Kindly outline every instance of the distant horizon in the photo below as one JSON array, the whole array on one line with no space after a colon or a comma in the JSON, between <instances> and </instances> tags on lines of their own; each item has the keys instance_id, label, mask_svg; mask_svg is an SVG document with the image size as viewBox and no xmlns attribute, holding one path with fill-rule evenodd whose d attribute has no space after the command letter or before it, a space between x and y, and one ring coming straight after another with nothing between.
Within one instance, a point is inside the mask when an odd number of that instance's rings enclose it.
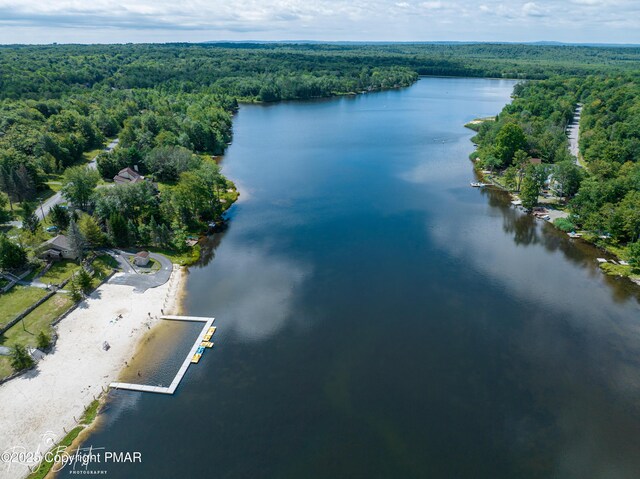
<instances>
[{"instance_id":1,"label":"distant horizon","mask_svg":"<svg viewBox=\"0 0 640 479\"><path fill-rule=\"evenodd\" d=\"M58 45L62 46L69 45L87 46L108 45L126 45L131 44L142 45L146 44L155 45L165 45L186 44L191 45L214 44L291 44L344 45L391 45L395 44L414 45L445 45L449 44L458 45L486 44L491 45L522 45L545 46L561 46L608 47L630 48L640 47L640 43L618 43L596 42L567 42L547 40L529 41L451 40L417 40L413 41L375 40L306 40L302 39L280 40L227 40L179 41L147 41L125 42L59 42L55 41L47 43L4 43L0 42L0 46L51 46Z\"/></svg>"},{"instance_id":2,"label":"distant horizon","mask_svg":"<svg viewBox=\"0 0 640 479\"><path fill-rule=\"evenodd\" d=\"M636 0L515 0L509 3L498 0L317 0L312 3L304 0L237 0L233 2L218 0L191 0L181 3L167 0L60 0L53 2L42 0L0 0L0 44L69 44L156 43L248 42L250 38L259 38L265 42L286 42L306 40L311 42L418 43L445 42L536 43L540 41L577 44L591 44L640 45L640 3Z\"/></svg>"}]
</instances>

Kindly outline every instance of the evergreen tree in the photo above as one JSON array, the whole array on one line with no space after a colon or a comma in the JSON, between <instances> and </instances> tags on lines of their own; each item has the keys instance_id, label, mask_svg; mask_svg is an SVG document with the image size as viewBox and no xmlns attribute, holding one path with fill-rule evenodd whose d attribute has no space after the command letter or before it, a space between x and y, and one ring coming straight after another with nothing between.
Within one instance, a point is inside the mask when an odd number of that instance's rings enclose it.
<instances>
[{"instance_id":1,"label":"evergreen tree","mask_svg":"<svg viewBox=\"0 0 640 479\"><path fill-rule=\"evenodd\" d=\"M58 204L55 204L50 210L49 214L49 218L53 224L60 230L66 230L69 225L70 221L70 216L68 212L65 208Z\"/></svg>"},{"instance_id":2,"label":"evergreen tree","mask_svg":"<svg viewBox=\"0 0 640 479\"><path fill-rule=\"evenodd\" d=\"M127 222L123 216L119 213L113 213L110 217L108 222L111 241L117 246L125 246L129 244L129 236L127 226Z\"/></svg>"},{"instance_id":3,"label":"evergreen tree","mask_svg":"<svg viewBox=\"0 0 640 479\"><path fill-rule=\"evenodd\" d=\"M83 266L76 275L77 284L82 291L82 292L87 293L92 289L92 276Z\"/></svg>"},{"instance_id":4,"label":"evergreen tree","mask_svg":"<svg viewBox=\"0 0 640 479\"><path fill-rule=\"evenodd\" d=\"M40 331L40 332L37 337L37 348L44 351L44 350L48 349L51 343L51 339L49 335L47 335L44 331Z\"/></svg>"},{"instance_id":5,"label":"evergreen tree","mask_svg":"<svg viewBox=\"0 0 640 479\"><path fill-rule=\"evenodd\" d=\"M1 191L0 192L0 224L5 223L11 220L11 214L6 210L6 206L8 205L10 201L8 195Z\"/></svg>"},{"instance_id":6,"label":"evergreen tree","mask_svg":"<svg viewBox=\"0 0 640 479\"><path fill-rule=\"evenodd\" d=\"M27 230L33 234L37 231L40 221L36 214L35 215L35 210L32 204L25 201L22 206L23 208L23 227Z\"/></svg>"},{"instance_id":7,"label":"evergreen tree","mask_svg":"<svg viewBox=\"0 0 640 479\"><path fill-rule=\"evenodd\" d=\"M81 301L83 297L82 293L75 280L73 277L69 283L69 289L70 295L73 301L77 303L77 302Z\"/></svg>"},{"instance_id":8,"label":"evergreen tree","mask_svg":"<svg viewBox=\"0 0 640 479\"><path fill-rule=\"evenodd\" d=\"M163 247L166 247L171 241L171 233L167 225L165 224L161 224L158 228L158 244Z\"/></svg>"},{"instance_id":9,"label":"evergreen tree","mask_svg":"<svg viewBox=\"0 0 640 479\"><path fill-rule=\"evenodd\" d=\"M161 245L159 228L154 216L152 216L150 221L149 224L149 231L151 244L154 246L159 246Z\"/></svg>"},{"instance_id":10,"label":"evergreen tree","mask_svg":"<svg viewBox=\"0 0 640 479\"><path fill-rule=\"evenodd\" d=\"M78 225L80 230L87 242L89 247L96 248L103 246L106 239L104 234L95 220L92 216L86 214L81 216Z\"/></svg>"},{"instance_id":11,"label":"evergreen tree","mask_svg":"<svg viewBox=\"0 0 640 479\"><path fill-rule=\"evenodd\" d=\"M10 355L10 363L14 370L19 371L30 368L34 365L34 360L23 345L17 344L13 346Z\"/></svg>"},{"instance_id":12,"label":"evergreen tree","mask_svg":"<svg viewBox=\"0 0 640 479\"><path fill-rule=\"evenodd\" d=\"M80 229L77 223L72 219L70 222L67 232L67 234L70 243L71 249L80 261L84 258L84 254L86 250L87 246L87 241Z\"/></svg>"},{"instance_id":13,"label":"evergreen tree","mask_svg":"<svg viewBox=\"0 0 640 479\"><path fill-rule=\"evenodd\" d=\"M35 184L32 173L27 169L24 163L21 163L13 174L13 182L15 186L15 193L19 201L24 201L27 199L32 198L35 193Z\"/></svg>"},{"instance_id":14,"label":"evergreen tree","mask_svg":"<svg viewBox=\"0 0 640 479\"><path fill-rule=\"evenodd\" d=\"M127 222L128 243L131 244L137 244L140 238L139 232L135 222L130 218L129 218Z\"/></svg>"}]
</instances>

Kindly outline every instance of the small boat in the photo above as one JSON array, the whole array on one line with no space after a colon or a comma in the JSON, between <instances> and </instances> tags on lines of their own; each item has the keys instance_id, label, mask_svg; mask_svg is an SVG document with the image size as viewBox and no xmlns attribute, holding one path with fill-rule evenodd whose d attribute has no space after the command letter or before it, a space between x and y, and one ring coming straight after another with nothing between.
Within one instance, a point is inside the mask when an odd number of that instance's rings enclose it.
<instances>
[{"instance_id":1,"label":"small boat","mask_svg":"<svg viewBox=\"0 0 640 479\"><path fill-rule=\"evenodd\" d=\"M213 342L207 341L202 341L200 345L202 347L208 348L212 348L214 344Z\"/></svg>"},{"instance_id":2,"label":"small boat","mask_svg":"<svg viewBox=\"0 0 640 479\"><path fill-rule=\"evenodd\" d=\"M572 232L567 233L570 238L580 238L582 235L578 233L576 233L572 231Z\"/></svg>"},{"instance_id":3,"label":"small boat","mask_svg":"<svg viewBox=\"0 0 640 479\"><path fill-rule=\"evenodd\" d=\"M470 182L470 186L473 187L483 187L487 186L487 184L480 182Z\"/></svg>"}]
</instances>

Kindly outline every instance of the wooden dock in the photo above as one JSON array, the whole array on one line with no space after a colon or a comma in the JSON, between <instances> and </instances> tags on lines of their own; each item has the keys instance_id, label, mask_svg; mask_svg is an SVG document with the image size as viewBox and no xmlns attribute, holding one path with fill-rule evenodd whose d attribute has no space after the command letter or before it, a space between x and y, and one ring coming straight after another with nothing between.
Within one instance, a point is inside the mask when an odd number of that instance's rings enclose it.
<instances>
[{"instance_id":1,"label":"wooden dock","mask_svg":"<svg viewBox=\"0 0 640 479\"><path fill-rule=\"evenodd\" d=\"M110 387L116 389L122 389L145 392L149 392L163 394L173 394L180 383L191 363L191 359L202 342L207 331L212 325L216 318L188 316L162 315L161 319L165 320L201 322L205 323L195 342L182 364L176 375L168 387L116 382L111 383Z\"/></svg>"}]
</instances>

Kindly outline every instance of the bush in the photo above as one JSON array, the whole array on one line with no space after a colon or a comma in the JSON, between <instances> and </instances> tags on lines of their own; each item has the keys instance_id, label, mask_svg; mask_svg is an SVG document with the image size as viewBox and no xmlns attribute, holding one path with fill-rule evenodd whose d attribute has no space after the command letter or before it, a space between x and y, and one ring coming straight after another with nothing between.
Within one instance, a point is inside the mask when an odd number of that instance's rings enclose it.
<instances>
[{"instance_id":1,"label":"bush","mask_svg":"<svg viewBox=\"0 0 640 479\"><path fill-rule=\"evenodd\" d=\"M83 298L82 293L76 283L74 279L72 279L69 284L70 284L69 289L72 300L76 303L80 302Z\"/></svg>"},{"instance_id":2,"label":"bush","mask_svg":"<svg viewBox=\"0 0 640 479\"><path fill-rule=\"evenodd\" d=\"M83 266L78 272L76 277L78 285L84 293L88 293L92 288L92 276Z\"/></svg>"},{"instance_id":3,"label":"bush","mask_svg":"<svg viewBox=\"0 0 640 479\"><path fill-rule=\"evenodd\" d=\"M566 218L557 218L557 219L553 221L555 226L562 231L567 232L575 231L576 227L576 225Z\"/></svg>"},{"instance_id":4,"label":"bush","mask_svg":"<svg viewBox=\"0 0 640 479\"><path fill-rule=\"evenodd\" d=\"M16 344L11 351L10 359L10 363L14 370L19 371L30 368L34 365L34 361L23 345Z\"/></svg>"},{"instance_id":5,"label":"bush","mask_svg":"<svg viewBox=\"0 0 640 479\"><path fill-rule=\"evenodd\" d=\"M43 331L42 331L38 334L37 339L37 348L44 351L48 349L51 344L51 340L50 336Z\"/></svg>"}]
</instances>

